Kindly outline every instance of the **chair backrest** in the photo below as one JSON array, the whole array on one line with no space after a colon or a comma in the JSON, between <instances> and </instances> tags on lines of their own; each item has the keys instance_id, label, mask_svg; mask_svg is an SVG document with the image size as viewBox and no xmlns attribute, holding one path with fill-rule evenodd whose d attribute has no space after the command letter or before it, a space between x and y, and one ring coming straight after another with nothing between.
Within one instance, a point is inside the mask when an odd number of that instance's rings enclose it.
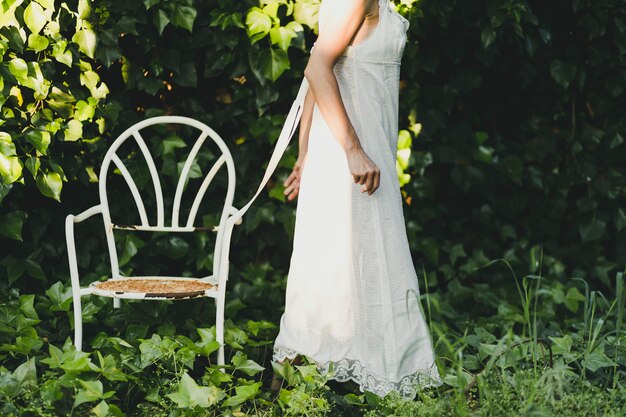
<instances>
[{"instance_id":1,"label":"chair backrest","mask_svg":"<svg viewBox=\"0 0 626 417\"><path fill-rule=\"evenodd\" d=\"M201 122L191 118L180 116L159 116L143 120L130 127L119 136L112 144L105 155L99 175L99 193L113 277L120 277L118 257L113 234L114 229L120 229L153 232L189 232L207 229L194 226L200 206L207 190L218 171L225 165L227 170L228 182L225 198L218 224L209 230L217 231L215 246L214 261L220 258L223 229L228 216L237 210L232 206L235 189L235 170L233 158L225 142L213 129ZM166 200L155 161L149 147L141 133L143 129L157 125L173 125L187 125L200 132L187 157L178 178L173 198L171 213L165 213ZM107 187L110 173L111 168L117 168L131 192L141 224L122 225L112 222L110 200ZM154 203L156 207L156 219L150 221L144 199L130 171L118 153L121 147L129 141L138 148L137 153L142 155L148 170L154 192ZM211 138L220 153L207 173L203 175L203 179L195 195L186 219L181 219L181 202L192 171L201 149L207 143L207 138ZM219 262L213 262L213 277L219 278Z\"/></svg>"}]
</instances>

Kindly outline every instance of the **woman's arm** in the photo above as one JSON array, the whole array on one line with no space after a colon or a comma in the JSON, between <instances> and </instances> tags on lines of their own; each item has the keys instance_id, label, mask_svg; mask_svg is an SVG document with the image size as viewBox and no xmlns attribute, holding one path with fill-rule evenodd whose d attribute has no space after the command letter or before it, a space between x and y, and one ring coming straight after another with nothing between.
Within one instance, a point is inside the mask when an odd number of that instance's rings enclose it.
<instances>
[{"instance_id":1,"label":"woman's arm","mask_svg":"<svg viewBox=\"0 0 626 417\"><path fill-rule=\"evenodd\" d=\"M317 105L324 119L346 153L348 166L355 183L366 184L360 190L371 195L379 186L380 180L380 171L378 167L366 154L350 120L340 94L339 86L333 71L334 66L355 35L365 19L367 0L323 0L331 2L325 16L323 30L321 27L317 39L304 72Z\"/></svg>"},{"instance_id":2,"label":"woman's arm","mask_svg":"<svg viewBox=\"0 0 626 417\"><path fill-rule=\"evenodd\" d=\"M303 105L302 115L300 119L299 136L299 149L298 156L291 173L285 181L284 183L285 187L284 193L289 201L291 201L298 195L301 175L308 149L309 137L310 130L314 105L314 98L310 89L308 88Z\"/></svg>"}]
</instances>

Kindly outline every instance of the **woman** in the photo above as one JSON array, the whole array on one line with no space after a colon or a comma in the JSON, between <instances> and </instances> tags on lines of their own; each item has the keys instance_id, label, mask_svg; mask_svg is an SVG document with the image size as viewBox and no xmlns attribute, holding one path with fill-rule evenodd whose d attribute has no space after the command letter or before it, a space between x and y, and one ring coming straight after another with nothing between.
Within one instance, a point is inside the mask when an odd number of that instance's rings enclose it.
<instances>
[{"instance_id":1,"label":"woman","mask_svg":"<svg viewBox=\"0 0 626 417\"><path fill-rule=\"evenodd\" d=\"M323 0L319 12L319 34L305 70L309 88L304 103L299 136L299 158L285 184L289 201L298 196L293 248L286 290L286 305L273 351L273 361L280 363L305 355L314 361L321 372L338 381L354 380L362 391L367 390L383 396L394 390L411 399L419 388L442 385L434 360L432 344L419 299L418 283L408 244L396 167L399 79L400 61L404 51L409 22L390 7L387 0ZM281 381L274 375L271 388L279 389Z\"/></svg>"}]
</instances>

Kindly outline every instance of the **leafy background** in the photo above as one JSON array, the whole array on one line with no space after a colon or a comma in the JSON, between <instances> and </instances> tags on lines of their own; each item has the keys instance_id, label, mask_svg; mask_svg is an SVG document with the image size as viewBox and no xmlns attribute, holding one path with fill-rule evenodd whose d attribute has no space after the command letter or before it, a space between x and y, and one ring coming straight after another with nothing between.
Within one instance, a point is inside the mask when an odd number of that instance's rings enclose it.
<instances>
[{"instance_id":1,"label":"leafy background","mask_svg":"<svg viewBox=\"0 0 626 417\"><path fill-rule=\"evenodd\" d=\"M286 369L290 387L273 403L261 382L267 378L272 339L281 313L293 232L295 205L284 200L282 184L297 157L297 146L290 146L273 180L234 232L228 296L230 380L221 380L210 360L205 372L192 364L215 351L211 338L212 308L206 303L124 303L122 309L113 309L109 300L85 299L86 342L93 355L73 351L68 340L73 324L63 219L96 204L99 166L110 143L127 127L149 116L168 114L188 115L210 125L224 138L235 158L237 173L236 207L244 205L255 189L300 82L316 30L318 0L208 1L179 0L105 1L4 0L0 12L0 275L0 334L5 414L27 412L31 403L54 411L121 415L141 405L151 411L216 408L247 412L254 406L287 414L308 408L322 414L337 406L345 413L382 413L403 408L367 397L325 390L312 368ZM402 186L407 231L434 340L448 389L457 388L447 407L468 407L461 394L493 366L505 369L528 359L528 350L502 362L501 350L529 337L538 346L543 339L595 387L623 387L623 274L626 228L624 153L626 101L626 8L621 0L575 0L560 3L516 0L463 2L402 0L392 5L411 22L401 75L398 177ZM179 237L120 234L118 243L123 271L206 273L212 268L211 235ZM82 283L107 277L110 272L100 221L91 219L76 229ZM149 143L163 161L162 176L174 182L189 144L176 132ZM508 393L489 391L487 380L480 380L483 411L492 410ZM516 390L541 378L569 379L567 368L553 367L550 372L519 381ZM424 398L423 412L442 412L443 403ZM583 389L571 403L592 406L593 402L581 401ZM193 392L211 403L195 404ZM120 181L113 193L127 195ZM556 407L547 396L542 406ZM39 373L38 386L28 383ZM530 363L538 364L533 347Z\"/></svg>"}]
</instances>

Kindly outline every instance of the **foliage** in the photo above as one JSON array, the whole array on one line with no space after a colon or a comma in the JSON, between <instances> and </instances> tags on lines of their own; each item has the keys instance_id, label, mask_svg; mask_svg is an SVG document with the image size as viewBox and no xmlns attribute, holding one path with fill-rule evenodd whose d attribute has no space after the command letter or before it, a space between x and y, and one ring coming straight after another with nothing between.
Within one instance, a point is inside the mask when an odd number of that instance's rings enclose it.
<instances>
[{"instance_id":1,"label":"foliage","mask_svg":"<svg viewBox=\"0 0 626 417\"><path fill-rule=\"evenodd\" d=\"M215 415L223 411L234 415L448 415L551 414L624 415L623 276L615 270L624 264L624 145L626 10L618 0L578 0L558 4L523 0L459 2L450 0L397 1L397 10L411 21L402 69L397 170L403 193L408 235L430 321L446 385L436 393L420 393L419 401L406 403L392 396L382 400L325 380L310 364L276 370L286 377L286 386L276 398L267 390L270 350L281 310L293 234L295 204L286 204L282 184L296 159L297 146L291 146L267 189L235 231L227 302L229 361L224 374L209 360L215 348L211 325L212 309L200 302L162 303L125 303L120 311L101 298L84 299L86 353L75 352L69 342L73 322L63 226L64 217L96 204L99 166L112 140L132 123L157 114L189 115L215 128L231 149L237 166L237 208L251 197L297 89L316 30L318 0L209 1L7 0L0 8L0 267L0 386L4 415ZM125 232L117 240L123 272L209 274L212 267L212 234L199 234L183 238ZM82 284L111 275L100 221L90 220L76 228ZM163 183L171 186L190 147L186 131L157 133L148 145L159 161ZM128 152L125 159L144 181L138 184L142 192L151 193L145 170ZM109 173L120 202L130 198L117 172ZM213 154L206 150L194 172L194 182L206 170ZM209 201L201 223L210 225L217 201ZM556 360L548 367L542 350L550 347ZM511 271L530 271L520 281Z\"/></svg>"},{"instance_id":2,"label":"foliage","mask_svg":"<svg viewBox=\"0 0 626 417\"><path fill-rule=\"evenodd\" d=\"M551 276L524 275L520 283L520 300L509 304L501 289L488 293L479 283L471 287L455 285L446 294L426 294L427 311L433 311L433 333L443 366L444 387L420 391L416 401L407 401L392 393L383 398L328 380L307 357L302 365L269 363L270 351L278 327L270 321L242 320L237 324L229 320L226 327L227 364L221 367L212 362L218 345L206 300L162 303L124 301L120 310L101 298L86 299L87 325L94 332L84 353L76 351L69 337L71 292L59 281L43 295L20 295L14 290L0 309L0 413L7 416L41 415L154 416L247 416L467 416L482 416L518 414L621 416L625 410L626 391L623 384L626 371L624 287L624 274L619 272L614 280L618 291L615 298L605 299L599 291L586 289L586 283L573 281L569 287L555 286ZM494 313L480 312L472 319L462 307L470 294L481 294L480 305ZM272 370L284 378L282 389L277 395L268 389ZM263 282L256 282L255 289L262 290Z\"/></svg>"}]
</instances>

